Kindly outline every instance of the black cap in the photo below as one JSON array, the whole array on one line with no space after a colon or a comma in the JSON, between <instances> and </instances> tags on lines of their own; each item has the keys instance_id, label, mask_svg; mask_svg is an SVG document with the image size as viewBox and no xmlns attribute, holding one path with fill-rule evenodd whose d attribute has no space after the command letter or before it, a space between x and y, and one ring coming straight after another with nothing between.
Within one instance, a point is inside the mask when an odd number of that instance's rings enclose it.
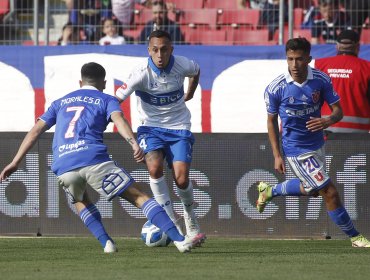
<instances>
[{"instance_id":1,"label":"black cap","mask_svg":"<svg viewBox=\"0 0 370 280\"><path fill-rule=\"evenodd\" d=\"M359 39L359 34L353 30L348 29L343 31L338 35L337 40L338 43L349 44L354 43L358 43L360 38Z\"/></svg>"}]
</instances>

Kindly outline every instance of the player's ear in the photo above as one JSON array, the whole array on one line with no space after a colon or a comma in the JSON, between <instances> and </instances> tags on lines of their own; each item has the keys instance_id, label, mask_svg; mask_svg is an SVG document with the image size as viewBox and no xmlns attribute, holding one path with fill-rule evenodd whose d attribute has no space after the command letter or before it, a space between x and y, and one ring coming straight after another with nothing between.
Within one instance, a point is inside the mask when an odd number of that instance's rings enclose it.
<instances>
[{"instance_id":1,"label":"player's ear","mask_svg":"<svg viewBox=\"0 0 370 280\"><path fill-rule=\"evenodd\" d=\"M80 89L83 85L83 83L80 79L79 81Z\"/></svg>"},{"instance_id":2,"label":"player's ear","mask_svg":"<svg viewBox=\"0 0 370 280\"><path fill-rule=\"evenodd\" d=\"M310 64L312 60L312 56L309 56L309 62Z\"/></svg>"}]
</instances>

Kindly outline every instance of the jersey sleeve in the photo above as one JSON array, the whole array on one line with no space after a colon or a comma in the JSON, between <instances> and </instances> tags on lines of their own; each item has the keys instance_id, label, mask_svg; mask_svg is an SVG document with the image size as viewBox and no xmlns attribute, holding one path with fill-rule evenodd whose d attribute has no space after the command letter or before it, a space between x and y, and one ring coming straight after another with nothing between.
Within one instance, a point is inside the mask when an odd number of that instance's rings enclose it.
<instances>
[{"instance_id":1,"label":"jersey sleeve","mask_svg":"<svg viewBox=\"0 0 370 280\"><path fill-rule=\"evenodd\" d=\"M45 113L38 118L39 119L45 122L48 127L50 128L56 124L57 116L56 101L54 101Z\"/></svg>"},{"instance_id":2,"label":"jersey sleeve","mask_svg":"<svg viewBox=\"0 0 370 280\"><path fill-rule=\"evenodd\" d=\"M200 68L198 64L195 61L187 59L187 58L179 56L178 56L175 58L179 60L179 63L182 67L184 76L188 77L192 77L196 76L199 72Z\"/></svg>"},{"instance_id":3,"label":"jersey sleeve","mask_svg":"<svg viewBox=\"0 0 370 280\"><path fill-rule=\"evenodd\" d=\"M139 76L138 70L134 70L117 90L115 93L116 96L122 101L128 98L138 87L141 81L140 74Z\"/></svg>"},{"instance_id":4,"label":"jersey sleeve","mask_svg":"<svg viewBox=\"0 0 370 280\"><path fill-rule=\"evenodd\" d=\"M324 100L330 105L335 103L339 101L340 99L339 95L337 93L334 89L331 81L329 77L327 75L327 79L324 83L323 88L323 92Z\"/></svg>"},{"instance_id":5,"label":"jersey sleeve","mask_svg":"<svg viewBox=\"0 0 370 280\"><path fill-rule=\"evenodd\" d=\"M264 97L267 112L268 114L272 114L273 115L278 114L279 110L279 105L278 94L277 92L273 93L269 91L269 87L265 88Z\"/></svg>"},{"instance_id":6,"label":"jersey sleeve","mask_svg":"<svg viewBox=\"0 0 370 280\"><path fill-rule=\"evenodd\" d=\"M120 105L117 99L112 97L113 98L109 98L109 100L107 102L106 118L109 122L110 121L110 117L113 112L122 112Z\"/></svg>"}]
</instances>

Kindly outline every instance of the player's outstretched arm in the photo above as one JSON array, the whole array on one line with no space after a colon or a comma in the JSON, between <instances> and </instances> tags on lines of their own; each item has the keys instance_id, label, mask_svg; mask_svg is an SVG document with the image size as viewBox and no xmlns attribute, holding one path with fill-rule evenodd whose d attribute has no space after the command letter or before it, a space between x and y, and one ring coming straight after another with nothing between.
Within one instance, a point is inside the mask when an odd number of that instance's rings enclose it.
<instances>
[{"instance_id":1,"label":"player's outstretched arm","mask_svg":"<svg viewBox=\"0 0 370 280\"><path fill-rule=\"evenodd\" d=\"M143 151L139 146L136 140L135 139L133 132L129 124L122 114L122 112L114 112L110 115L112 120L116 126L119 133L131 146L133 150L134 154L134 158L136 162L142 162L144 161L144 157L145 155Z\"/></svg>"},{"instance_id":2,"label":"player's outstretched arm","mask_svg":"<svg viewBox=\"0 0 370 280\"><path fill-rule=\"evenodd\" d=\"M8 164L2 171L0 175L0 182L7 179L8 177L18 169L18 166L27 153L34 145L37 141L40 135L45 132L48 128L48 127L44 121L40 120L38 120L34 126L27 134L21 144L19 148L17 153L13 159L11 163Z\"/></svg>"},{"instance_id":3,"label":"player's outstretched arm","mask_svg":"<svg viewBox=\"0 0 370 280\"><path fill-rule=\"evenodd\" d=\"M197 76L191 77L189 79L188 89L185 95L185 101L191 100L193 97L196 89L199 83L200 71L199 69Z\"/></svg>"},{"instance_id":4,"label":"player's outstretched arm","mask_svg":"<svg viewBox=\"0 0 370 280\"><path fill-rule=\"evenodd\" d=\"M278 115L276 114L268 114L267 122L268 134L273 153L274 159L274 167L276 171L282 174L285 174L285 166L283 158L281 155L279 141L279 134L278 119Z\"/></svg>"}]
</instances>

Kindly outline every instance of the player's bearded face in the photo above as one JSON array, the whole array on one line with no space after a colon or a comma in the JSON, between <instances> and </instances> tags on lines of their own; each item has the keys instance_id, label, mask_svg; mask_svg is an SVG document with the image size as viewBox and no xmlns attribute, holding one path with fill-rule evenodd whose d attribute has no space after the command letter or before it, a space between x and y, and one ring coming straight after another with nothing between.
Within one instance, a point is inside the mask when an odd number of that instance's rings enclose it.
<instances>
[{"instance_id":1,"label":"player's bearded face","mask_svg":"<svg viewBox=\"0 0 370 280\"><path fill-rule=\"evenodd\" d=\"M171 43L167 38L163 37L161 38L151 38L148 49L149 54L152 59L152 60L157 67L161 69L166 67L168 64L173 51L173 47Z\"/></svg>"},{"instance_id":2,"label":"player's bearded face","mask_svg":"<svg viewBox=\"0 0 370 280\"><path fill-rule=\"evenodd\" d=\"M300 83L304 82L307 78L308 70L308 64L309 64L311 60L311 56L303 51L301 50L288 50L286 54L289 72L292 77L296 82Z\"/></svg>"}]
</instances>

